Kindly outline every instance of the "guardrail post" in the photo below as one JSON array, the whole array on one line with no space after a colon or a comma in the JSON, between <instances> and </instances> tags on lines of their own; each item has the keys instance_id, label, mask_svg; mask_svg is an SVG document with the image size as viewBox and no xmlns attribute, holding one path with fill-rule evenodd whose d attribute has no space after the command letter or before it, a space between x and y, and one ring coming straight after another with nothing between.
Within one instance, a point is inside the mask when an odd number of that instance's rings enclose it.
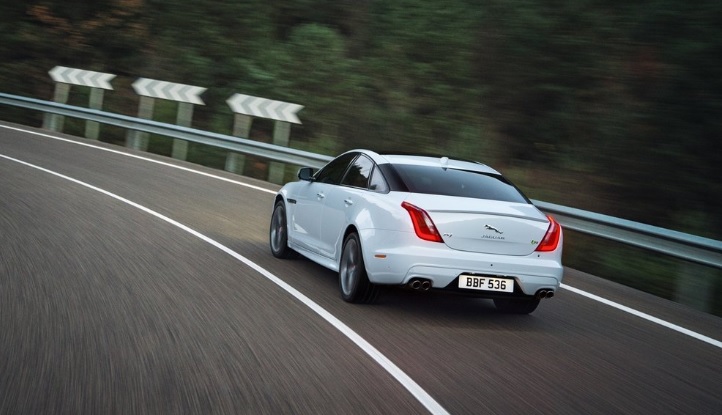
<instances>
[{"instance_id":1,"label":"guardrail post","mask_svg":"<svg viewBox=\"0 0 722 415\"><path fill-rule=\"evenodd\" d=\"M711 269L697 264L689 263L685 263L680 266L677 280L677 284L674 301L707 313L711 312L714 289L715 274Z\"/></svg>"},{"instance_id":2,"label":"guardrail post","mask_svg":"<svg viewBox=\"0 0 722 415\"><path fill-rule=\"evenodd\" d=\"M290 123L281 121L276 121L274 127L273 144L281 146L288 147L290 134ZM270 182L279 184L283 183L285 174L285 164L273 161L269 166L269 174L268 179Z\"/></svg>"},{"instance_id":3,"label":"guardrail post","mask_svg":"<svg viewBox=\"0 0 722 415\"><path fill-rule=\"evenodd\" d=\"M139 117L152 120L154 97L178 102L177 124L188 128L192 125L193 104L205 105L200 96L207 88L141 78L132 84L137 94L141 96L139 107ZM129 131L126 140L126 146L145 151L148 145L148 134L136 131ZM185 161L187 155L188 143L184 140L173 139L172 157Z\"/></svg>"},{"instance_id":4,"label":"guardrail post","mask_svg":"<svg viewBox=\"0 0 722 415\"><path fill-rule=\"evenodd\" d=\"M250 129L250 117L246 118L242 118L237 115L241 114L248 116L252 116L272 119L277 120L274 129L273 143L279 145L288 146L290 134L290 123L302 124L295 114L304 107L296 104L239 94L235 94L226 101L231 109L236 115L234 128L234 132L243 130L243 126L238 127L238 123L246 123L248 128L244 132L248 133ZM279 184L283 181L285 168L285 164L277 162L270 162L269 171L268 181ZM226 170L232 171L228 167L237 168L238 156L229 155L226 162Z\"/></svg>"},{"instance_id":5,"label":"guardrail post","mask_svg":"<svg viewBox=\"0 0 722 415\"><path fill-rule=\"evenodd\" d=\"M179 102L176 123L178 125L191 128L193 112L193 105L187 102ZM188 141L182 140L173 140L172 157L181 160L186 160L188 149Z\"/></svg>"},{"instance_id":6,"label":"guardrail post","mask_svg":"<svg viewBox=\"0 0 722 415\"><path fill-rule=\"evenodd\" d=\"M148 147L149 134L145 132L141 132L136 130L128 130L126 137L126 146L136 150L147 151ZM152 119L154 107L154 99L146 96L141 96L139 104L138 117L144 119Z\"/></svg>"},{"instance_id":7,"label":"guardrail post","mask_svg":"<svg viewBox=\"0 0 722 415\"><path fill-rule=\"evenodd\" d=\"M97 88L92 88L90 92L89 103L89 108L92 109L101 110L104 94L104 90ZM96 122L86 121L85 137L94 139L98 139L99 133L100 124Z\"/></svg>"},{"instance_id":8,"label":"guardrail post","mask_svg":"<svg viewBox=\"0 0 722 415\"><path fill-rule=\"evenodd\" d=\"M232 135L238 137L245 138L249 138L252 121L252 117L242 114L236 113L234 116L234 122ZM245 155L233 152L229 152L226 159L225 170L234 173L243 174L245 167L245 163L246 159Z\"/></svg>"},{"instance_id":9,"label":"guardrail post","mask_svg":"<svg viewBox=\"0 0 722 415\"><path fill-rule=\"evenodd\" d=\"M45 113L44 117L43 128L60 132L63 130L64 120L63 116L56 114ZM56 83L53 100L55 102L65 104L69 97L70 85L65 83Z\"/></svg>"},{"instance_id":10,"label":"guardrail post","mask_svg":"<svg viewBox=\"0 0 722 415\"><path fill-rule=\"evenodd\" d=\"M103 98L105 89L113 90L110 81L116 76L111 74L57 66L48 72L56 83L54 97L54 101L63 104L67 103L71 84L90 87L89 108L98 110L102 109ZM55 131L62 132L64 124L64 117L56 114L46 114L44 117L43 127ZM86 120L85 138L98 139L99 133L99 123Z\"/></svg>"}]
</instances>

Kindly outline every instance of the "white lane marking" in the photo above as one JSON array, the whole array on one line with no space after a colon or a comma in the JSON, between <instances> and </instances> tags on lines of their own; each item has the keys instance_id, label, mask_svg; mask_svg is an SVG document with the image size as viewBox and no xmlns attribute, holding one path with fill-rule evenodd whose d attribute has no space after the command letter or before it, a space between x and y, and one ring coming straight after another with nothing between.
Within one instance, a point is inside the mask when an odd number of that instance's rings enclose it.
<instances>
[{"instance_id":1,"label":"white lane marking","mask_svg":"<svg viewBox=\"0 0 722 415\"><path fill-rule=\"evenodd\" d=\"M21 160L0 154L1 158L27 166L77 184L115 199L121 202L136 208L166 222L194 236L224 252L253 269L274 283L304 304L348 338L392 376L416 398L432 415L449 415L446 410L401 369L372 345L348 326L318 304L264 268L222 244L183 224L137 203L110 192L87 183L62 174Z\"/></svg>"},{"instance_id":2,"label":"white lane marking","mask_svg":"<svg viewBox=\"0 0 722 415\"><path fill-rule=\"evenodd\" d=\"M679 332L722 349L722 342L666 321L612 301L564 284L561 287L578 294L636 316ZM108 149L90 144L83 143L33 131L24 129L0 125L1 127L36 135L59 140L74 144L80 145L139 159L190 172L259 190L269 193L275 194L275 192L255 186L250 185L225 178L160 161L131 154L116 150Z\"/></svg>"},{"instance_id":3,"label":"white lane marking","mask_svg":"<svg viewBox=\"0 0 722 415\"><path fill-rule=\"evenodd\" d=\"M4 125L0 125L1 128L17 131L65 142L91 148L141 160L173 168L187 172L193 173L234 184L275 195L276 191L220 176L169 163L130 153L81 142L34 131Z\"/></svg>"},{"instance_id":4,"label":"white lane marking","mask_svg":"<svg viewBox=\"0 0 722 415\"><path fill-rule=\"evenodd\" d=\"M601 297L590 293L565 284L561 284L561 288L568 290L593 300L646 320L678 332L709 344L722 349L722 342L672 323L666 321L648 314Z\"/></svg>"}]
</instances>

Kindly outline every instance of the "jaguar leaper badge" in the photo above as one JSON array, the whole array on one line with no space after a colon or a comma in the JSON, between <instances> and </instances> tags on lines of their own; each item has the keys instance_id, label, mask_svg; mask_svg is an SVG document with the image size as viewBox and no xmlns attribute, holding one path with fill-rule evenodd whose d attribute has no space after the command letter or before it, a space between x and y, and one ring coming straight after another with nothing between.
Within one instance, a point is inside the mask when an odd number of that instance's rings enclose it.
<instances>
[{"instance_id":1,"label":"jaguar leaper badge","mask_svg":"<svg viewBox=\"0 0 722 415\"><path fill-rule=\"evenodd\" d=\"M494 231L495 232L498 234L503 234L503 232L502 232L495 227L487 224L486 226L485 224L485 229Z\"/></svg>"}]
</instances>

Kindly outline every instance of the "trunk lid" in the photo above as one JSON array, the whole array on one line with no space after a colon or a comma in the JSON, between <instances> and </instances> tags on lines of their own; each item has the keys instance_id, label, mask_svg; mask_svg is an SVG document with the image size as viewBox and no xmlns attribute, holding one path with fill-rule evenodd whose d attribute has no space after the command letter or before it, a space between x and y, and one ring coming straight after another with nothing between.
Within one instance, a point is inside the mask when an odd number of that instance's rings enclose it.
<instances>
[{"instance_id":1,"label":"trunk lid","mask_svg":"<svg viewBox=\"0 0 722 415\"><path fill-rule=\"evenodd\" d=\"M406 201L423 209L429 214L446 245L454 250L493 254L522 256L532 254L543 238L549 226L548 218L533 205L529 204L435 195L411 194Z\"/></svg>"}]
</instances>

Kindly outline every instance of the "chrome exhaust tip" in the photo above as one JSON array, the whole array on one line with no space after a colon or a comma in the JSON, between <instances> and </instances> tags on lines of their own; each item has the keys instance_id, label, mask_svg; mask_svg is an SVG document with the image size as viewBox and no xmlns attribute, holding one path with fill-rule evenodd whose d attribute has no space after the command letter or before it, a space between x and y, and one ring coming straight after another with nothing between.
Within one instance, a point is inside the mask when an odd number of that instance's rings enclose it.
<instances>
[{"instance_id":1,"label":"chrome exhaust tip","mask_svg":"<svg viewBox=\"0 0 722 415\"><path fill-rule=\"evenodd\" d=\"M537 298L539 299L552 298L554 295L555 294L553 290L546 289L542 289L537 292L536 297Z\"/></svg>"},{"instance_id":2,"label":"chrome exhaust tip","mask_svg":"<svg viewBox=\"0 0 722 415\"><path fill-rule=\"evenodd\" d=\"M414 278L406 284L406 288L407 287L414 290L418 290L427 291L432 287L432 283L430 280L422 278Z\"/></svg>"}]
</instances>

